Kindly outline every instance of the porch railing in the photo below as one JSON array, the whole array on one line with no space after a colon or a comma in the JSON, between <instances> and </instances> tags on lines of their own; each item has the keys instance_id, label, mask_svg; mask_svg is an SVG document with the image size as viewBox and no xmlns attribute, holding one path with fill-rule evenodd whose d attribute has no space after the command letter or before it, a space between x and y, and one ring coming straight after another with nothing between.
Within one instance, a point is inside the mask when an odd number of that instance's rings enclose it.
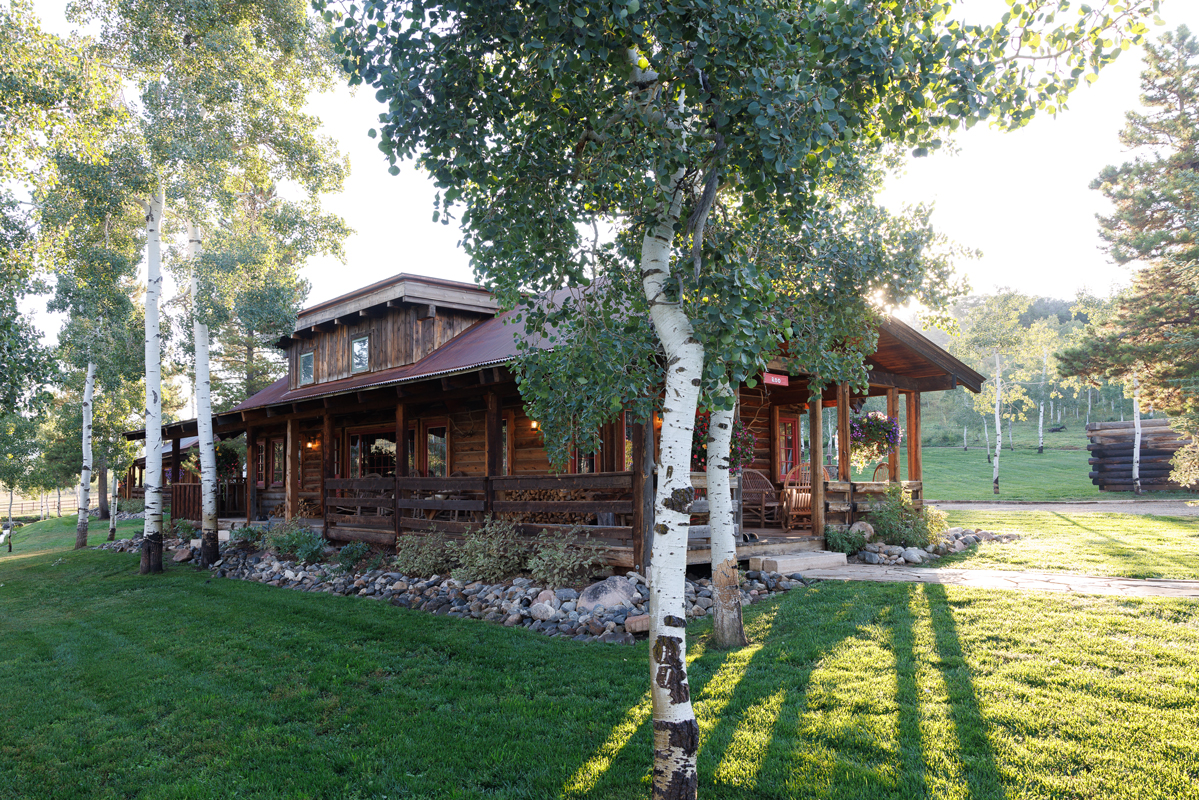
<instances>
[{"instance_id":1,"label":"porch railing","mask_svg":"<svg viewBox=\"0 0 1199 800\"><path fill-rule=\"evenodd\" d=\"M488 514L513 520L521 533L535 535L542 530L564 534L578 527L588 541L619 547L632 547L633 472L575 475L555 475L357 479L325 479L325 505L329 539L391 544L401 533L436 529L455 537L480 524Z\"/></svg>"}]
</instances>

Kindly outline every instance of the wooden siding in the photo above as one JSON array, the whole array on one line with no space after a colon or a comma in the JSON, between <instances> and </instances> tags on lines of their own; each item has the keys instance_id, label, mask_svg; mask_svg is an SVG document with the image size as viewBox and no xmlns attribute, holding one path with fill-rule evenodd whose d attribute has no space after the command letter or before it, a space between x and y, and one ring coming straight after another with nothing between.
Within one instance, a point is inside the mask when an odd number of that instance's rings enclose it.
<instances>
[{"instance_id":1,"label":"wooden siding","mask_svg":"<svg viewBox=\"0 0 1199 800\"><path fill-rule=\"evenodd\" d=\"M438 308L436 317L424 321L418 318L426 308L407 305L389 310L385 316L363 318L355 324L334 326L333 330L318 332L309 340L293 340L289 350L289 389L299 388L299 358L302 353L313 352L315 383L320 384L352 376L350 352L352 340L365 335L370 337L370 372L402 366L421 360L486 317L478 313Z\"/></svg>"}]
</instances>

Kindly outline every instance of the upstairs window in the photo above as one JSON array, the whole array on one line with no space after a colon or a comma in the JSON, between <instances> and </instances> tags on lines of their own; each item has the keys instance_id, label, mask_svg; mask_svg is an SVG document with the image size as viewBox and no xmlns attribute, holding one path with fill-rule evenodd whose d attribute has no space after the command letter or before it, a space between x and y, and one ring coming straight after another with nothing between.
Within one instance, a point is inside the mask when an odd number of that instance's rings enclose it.
<instances>
[{"instance_id":1,"label":"upstairs window","mask_svg":"<svg viewBox=\"0 0 1199 800\"><path fill-rule=\"evenodd\" d=\"M299 385L304 386L314 383L314 352L300 353L299 362Z\"/></svg>"},{"instance_id":2,"label":"upstairs window","mask_svg":"<svg viewBox=\"0 0 1199 800\"><path fill-rule=\"evenodd\" d=\"M356 373L368 371L370 366L369 361L369 336L364 336L353 339L351 343L351 372Z\"/></svg>"}]
</instances>

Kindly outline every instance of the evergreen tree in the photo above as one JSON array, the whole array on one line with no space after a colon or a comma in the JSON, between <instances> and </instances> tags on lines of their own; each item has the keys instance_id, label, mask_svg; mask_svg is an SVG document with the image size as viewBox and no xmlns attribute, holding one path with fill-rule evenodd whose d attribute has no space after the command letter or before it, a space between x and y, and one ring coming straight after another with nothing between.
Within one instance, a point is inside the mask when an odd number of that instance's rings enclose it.
<instances>
[{"instance_id":1,"label":"evergreen tree","mask_svg":"<svg viewBox=\"0 0 1199 800\"><path fill-rule=\"evenodd\" d=\"M1122 144L1143 154L1119 167L1107 167L1092 185L1113 202L1114 214L1100 218L1101 235L1116 263L1143 263L1130 290L1117 300L1111 319L1089 326L1085 340L1059 354L1064 373L1082 376L1101 376L1139 386L1141 402L1176 416L1176 426L1199 440L1199 219L1199 182L1195 178L1199 155L1199 42L1184 25L1146 46L1147 67L1141 77L1143 113L1130 112L1120 137ZM1199 443L1193 443L1178 455L1173 480L1191 484L1199 477Z\"/></svg>"}]
</instances>

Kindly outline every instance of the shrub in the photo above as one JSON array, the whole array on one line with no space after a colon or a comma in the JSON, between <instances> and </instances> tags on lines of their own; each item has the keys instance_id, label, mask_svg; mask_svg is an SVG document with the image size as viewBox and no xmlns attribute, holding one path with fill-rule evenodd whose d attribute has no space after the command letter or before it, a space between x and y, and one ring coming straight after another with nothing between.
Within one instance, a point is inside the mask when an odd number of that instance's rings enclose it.
<instances>
[{"instance_id":1,"label":"shrub","mask_svg":"<svg viewBox=\"0 0 1199 800\"><path fill-rule=\"evenodd\" d=\"M852 555L862 550L866 544L865 535L859 531L852 531L847 528L836 526L826 526L824 531L827 549L834 552L840 552L848 555Z\"/></svg>"},{"instance_id":2,"label":"shrub","mask_svg":"<svg viewBox=\"0 0 1199 800\"><path fill-rule=\"evenodd\" d=\"M320 532L296 520L292 520L268 531L266 538L268 545L279 554L293 558L298 562L308 564L320 561L326 542Z\"/></svg>"},{"instance_id":3,"label":"shrub","mask_svg":"<svg viewBox=\"0 0 1199 800\"><path fill-rule=\"evenodd\" d=\"M514 521L488 517L483 525L467 533L462 541L455 549L459 567L453 570L453 578L465 581L478 580L494 582L519 574L523 568L528 555L526 543L520 538Z\"/></svg>"},{"instance_id":4,"label":"shrub","mask_svg":"<svg viewBox=\"0 0 1199 800\"><path fill-rule=\"evenodd\" d=\"M337 563L340 568L345 571L351 571L357 564L370 555L371 549L368 544L361 542L353 542L342 547L338 555Z\"/></svg>"},{"instance_id":5,"label":"shrub","mask_svg":"<svg viewBox=\"0 0 1199 800\"><path fill-rule=\"evenodd\" d=\"M940 532L945 529L946 517L941 511L926 508L918 510L912 505L910 493L898 485L892 485L888 490L885 498L868 514L876 533L876 540L892 545L922 548L935 541Z\"/></svg>"},{"instance_id":6,"label":"shrub","mask_svg":"<svg viewBox=\"0 0 1199 800\"><path fill-rule=\"evenodd\" d=\"M540 533L532 555L528 561L528 567L536 583L549 587L560 587L585 578L605 565L601 549L594 544L572 542L583 534L580 528L574 528L565 537L550 534L544 529Z\"/></svg>"},{"instance_id":7,"label":"shrub","mask_svg":"<svg viewBox=\"0 0 1199 800\"><path fill-rule=\"evenodd\" d=\"M142 513L145 509L145 505L144 500L136 499L119 499L116 505L116 512L135 513Z\"/></svg>"},{"instance_id":8,"label":"shrub","mask_svg":"<svg viewBox=\"0 0 1199 800\"><path fill-rule=\"evenodd\" d=\"M451 571L456 564L454 548L450 547L443 532L434 529L422 536L410 534L401 536L397 544L394 562L397 570L408 575L418 577L428 577L435 574L443 575Z\"/></svg>"}]
</instances>

